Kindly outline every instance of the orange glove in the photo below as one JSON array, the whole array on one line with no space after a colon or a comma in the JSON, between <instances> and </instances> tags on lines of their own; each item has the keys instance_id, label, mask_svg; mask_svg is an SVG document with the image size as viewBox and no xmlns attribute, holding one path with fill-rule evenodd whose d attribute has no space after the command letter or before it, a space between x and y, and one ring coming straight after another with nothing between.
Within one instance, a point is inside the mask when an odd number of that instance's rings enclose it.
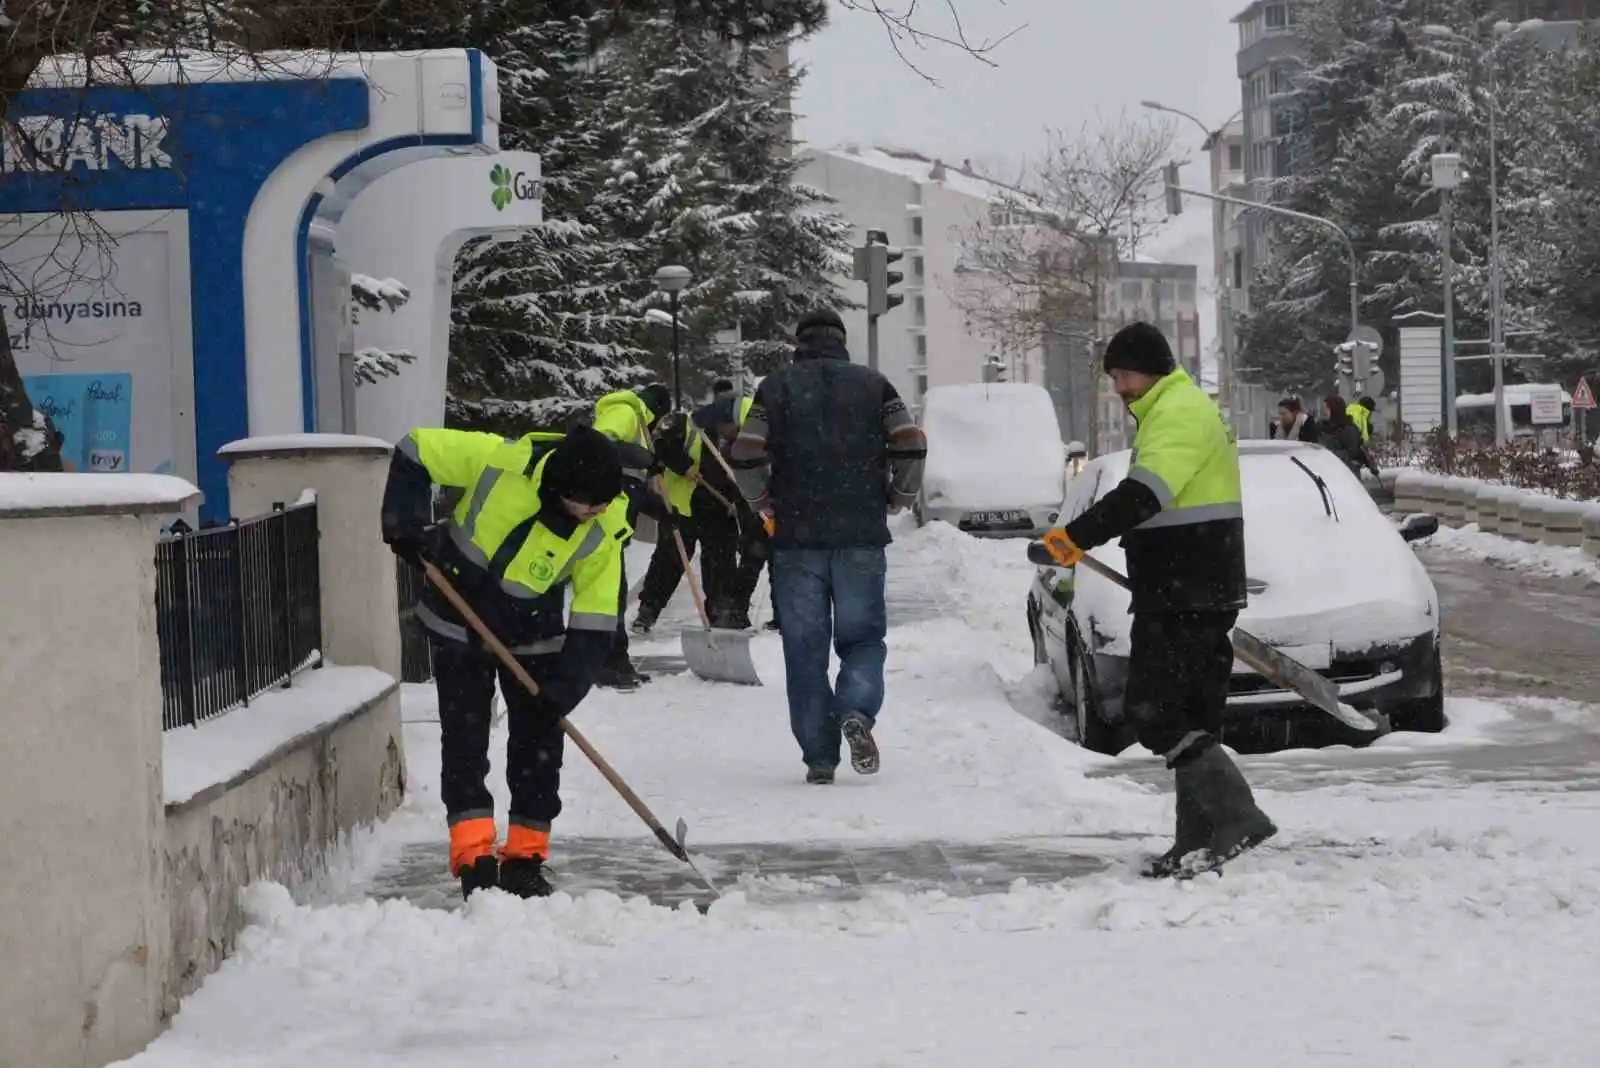
<instances>
[{"instance_id":1,"label":"orange glove","mask_svg":"<svg viewBox=\"0 0 1600 1068\"><path fill-rule=\"evenodd\" d=\"M760 516L763 527L769 539L775 535L775 520L771 514L763 512Z\"/></svg>"},{"instance_id":2,"label":"orange glove","mask_svg":"<svg viewBox=\"0 0 1600 1068\"><path fill-rule=\"evenodd\" d=\"M1042 542L1059 567L1074 568L1085 556L1085 552L1074 543L1063 528L1052 528L1042 537Z\"/></svg>"}]
</instances>

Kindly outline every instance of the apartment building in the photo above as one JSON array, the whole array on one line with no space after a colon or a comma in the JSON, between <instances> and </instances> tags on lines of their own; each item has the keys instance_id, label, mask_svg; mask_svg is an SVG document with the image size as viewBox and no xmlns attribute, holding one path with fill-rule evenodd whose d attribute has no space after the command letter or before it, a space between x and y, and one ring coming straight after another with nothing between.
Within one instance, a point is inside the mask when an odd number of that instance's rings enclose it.
<instances>
[{"instance_id":1,"label":"apartment building","mask_svg":"<svg viewBox=\"0 0 1600 1068\"><path fill-rule=\"evenodd\" d=\"M903 250L904 258L892 266L906 277L897 289L906 301L879 320L879 367L912 406L920 408L921 399L932 386L983 381L984 367L996 350L993 340L980 335L968 323L953 295L983 282L958 269L964 238L980 220L1005 223L994 214L1004 212L1016 194L973 174L968 164L956 167L908 150L851 146L832 149L808 147L797 153L804 162L796 180L824 191L838 202L832 207L854 225L853 243L863 244L868 228L885 231L889 244ZM1004 357L1009 381L1043 383L1043 354L1037 350ZM864 307L842 312L854 361L867 362L867 321ZM864 306L865 285L846 276L839 278L848 297Z\"/></svg>"}]
</instances>

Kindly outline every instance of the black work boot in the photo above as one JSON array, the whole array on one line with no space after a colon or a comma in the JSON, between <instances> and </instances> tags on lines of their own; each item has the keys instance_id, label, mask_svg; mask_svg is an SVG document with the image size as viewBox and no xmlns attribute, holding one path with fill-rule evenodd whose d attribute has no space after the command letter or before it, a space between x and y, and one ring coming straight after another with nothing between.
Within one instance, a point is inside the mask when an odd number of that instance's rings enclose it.
<instances>
[{"instance_id":1,"label":"black work boot","mask_svg":"<svg viewBox=\"0 0 1600 1068\"><path fill-rule=\"evenodd\" d=\"M640 636L647 635L651 632L659 615L659 610L641 604L630 627L632 633Z\"/></svg>"},{"instance_id":2,"label":"black work boot","mask_svg":"<svg viewBox=\"0 0 1600 1068\"><path fill-rule=\"evenodd\" d=\"M1188 754L1175 768L1178 790L1190 793L1198 810L1210 825L1209 839L1204 850L1190 856L1181 867L1196 873L1218 867L1275 835L1278 829L1256 804L1247 781L1219 743L1211 742L1197 746L1198 752Z\"/></svg>"},{"instance_id":3,"label":"black work boot","mask_svg":"<svg viewBox=\"0 0 1600 1068\"><path fill-rule=\"evenodd\" d=\"M524 858L505 858L500 862L499 877L499 888L520 898L546 897L552 895L554 889L544 874L544 866L542 857L535 856Z\"/></svg>"},{"instance_id":4,"label":"black work boot","mask_svg":"<svg viewBox=\"0 0 1600 1068\"><path fill-rule=\"evenodd\" d=\"M835 771L833 767L812 766L808 768L805 780L807 784L825 785L835 783Z\"/></svg>"},{"instance_id":5,"label":"black work boot","mask_svg":"<svg viewBox=\"0 0 1600 1068\"><path fill-rule=\"evenodd\" d=\"M1176 811L1174 844L1169 850L1157 856L1149 858L1140 873L1151 878L1164 878L1173 876L1181 870L1183 858L1197 850L1209 847L1212 827L1193 797L1193 777L1177 778L1175 787Z\"/></svg>"},{"instance_id":6,"label":"black work boot","mask_svg":"<svg viewBox=\"0 0 1600 1068\"><path fill-rule=\"evenodd\" d=\"M464 900L469 898L477 890L495 889L499 884L499 864L497 858L491 854L478 857L471 865L459 869L458 875Z\"/></svg>"}]
</instances>

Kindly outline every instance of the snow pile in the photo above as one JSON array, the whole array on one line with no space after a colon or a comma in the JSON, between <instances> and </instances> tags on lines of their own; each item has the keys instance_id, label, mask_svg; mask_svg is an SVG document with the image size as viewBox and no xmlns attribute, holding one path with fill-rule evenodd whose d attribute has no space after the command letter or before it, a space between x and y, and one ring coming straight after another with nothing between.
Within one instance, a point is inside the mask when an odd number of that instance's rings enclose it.
<instances>
[{"instance_id":1,"label":"snow pile","mask_svg":"<svg viewBox=\"0 0 1600 1068\"><path fill-rule=\"evenodd\" d=\"M1036 1066L1070 1049L1085 1064L1160 1065L1193 1061L1193 1041L1249 1004L1250 1025L1229 1029L1226 1063L1253 1068L1285 1064L1284 1049L1335 1052L1355 1064L1393 1063L1397 1050L1426 1050L1426 1061L1478 1068L1520 1062L1575 1067L1592 1063L1592 960L1577 950L1596 936L1597 874L1583 859L1553 848L1518 850L1503 840L1402 842L1361 865L1309 846L1301 864L1281 858L1241 861L1239 873L1178 887L1108 874L1053 888L1018 883L1009 893L969 899L885 894L864 901L782 910L753 908L736 894L703 916L598 894L528 903L486 894L457 914L394 902L319 908L297 907L280 887L256 886L243 899L251 921L234 958L185 1003L171 1031L126 1068L197 1068L223 1063L263 1068L328 1062L358 1068L425 1068L463 1060L494 1068L537 1062L559 1068L611 1063L691 1068L762 1065ZM1381 989L1404 990L1404 998L1373 997Z\"/></svg>"},{"instance_id":2,"label":"snow pile","mask_svg":"<svg viewBox=\"0 0 1600 1068\"><path fill-rule=\"evenodd\" d=\"M1415 544L1434 548L1486 562L1500 567L1560 577L1583 577L1593 581L1600 581L1600 562L1577 547L1522 542L1484 531L1475 522L1459 528L1440 527L1437 533Z\"/></svg>"},{"instance_id":3,"label":"snow pile","mask_svg":"<svg viewBox=\"0 0 1600 1068\"><path fill-rule=\"evenodd\" d=\"M922 422L929 443L923 490L925 499L937 505L943 499L970 509L1009 509L1062 503L1065 480L1065 455L1051 395L1043 387L1018 383L966 384L935 387L925 395Z\"/></svg>"}]
</instances>

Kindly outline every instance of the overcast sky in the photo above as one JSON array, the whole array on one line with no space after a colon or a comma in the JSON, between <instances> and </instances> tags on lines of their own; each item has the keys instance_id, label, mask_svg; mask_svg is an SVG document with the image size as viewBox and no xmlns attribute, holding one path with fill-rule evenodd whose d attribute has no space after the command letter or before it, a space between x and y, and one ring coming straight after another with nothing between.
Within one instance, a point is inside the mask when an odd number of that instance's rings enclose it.
<instances>
[{"instance_id":1,"label":"overcast sky","mask_svg":"<svg viewBox=\"0 0 1600 1068\"><path fill-rule=\"evenodd\" d=\"M993 68L956 50L933 45L909 58L941 84L934 87L900 62L876 17L835 7L831 25L799 48L795 58L809 71L796 104L799 138L825 147L850 142L904 146L954 163L968 157L981 167L1013 165L1041 150L1047 127L1072 132L1100 117L1140 114L1139 100L1152 99L1191 112L1209 127L1218 126L1240 106L1240 91L1235 65L1237 30L1228 20L1246 5L1246 0L947 0L959 12L968 40L994 39L1019 26L1024 28L992 52ZM1190 199L1183 214L1151 248L1153 256L1199 265L1202 289L1210 292L1210 205ZM953 36L945 0L920 0L918 17L930 31ZM1179 146L1199 161L1200 128L1178 118ZM1208 347L1215 325L1209 303L1201 315L1202 337ZM903 8L908 0L886 0Z\"/></svg>"}]
</instances>

